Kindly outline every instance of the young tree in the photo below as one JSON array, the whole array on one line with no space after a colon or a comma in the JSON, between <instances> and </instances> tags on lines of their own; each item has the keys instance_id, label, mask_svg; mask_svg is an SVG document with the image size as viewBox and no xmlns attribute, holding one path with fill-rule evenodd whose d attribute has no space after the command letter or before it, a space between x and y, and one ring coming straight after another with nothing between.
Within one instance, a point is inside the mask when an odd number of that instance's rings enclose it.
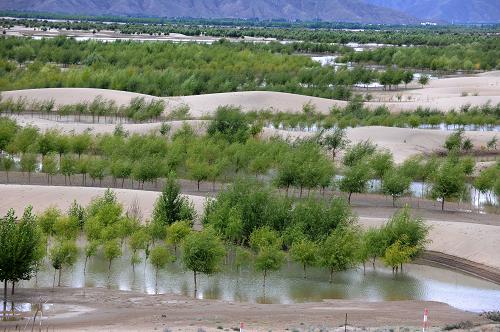
<instances>
[{"instance_id":1,"label":"young tree","mask_svg":"<svg viewBox=\"0 0 500 332\"><path fill-rule=\"evenodd\" d=\"M368 164L363 162L348 168L345 172L343 177L340 181L339 185L339 189L343 192L348 193L348 202L350 205L352 193L362 193L366 191L366 188L371 176L370 168Z\"/></svg>"},{"instance_id":2,"label":"young tree","mask_svg":"<svg viewBox=\"0 0 500 332\"><path fill-rule=\"evenodd\" d=\"M384 180L382 184L382 190L385 195L390 195L392 198L393 207L395 207L395 203L397 198L401 197L409 190L411 182L410 178L404 176L401 171L397 170L393 170L384 175Z\"/></svg>"},{"instance_id":3,"label":"young tree","mask_svg":"<svg viewBox=\"0 0 500 332\"><path fill-rule=\"evenodd\" d=\"M363 268L365 271L365 262L368 258L372 258L372 265L375 269L375 261L377 257L381 257L384 255L386 247L385 244L385 240L382 228L370 228L363 233L363 234L359 248L359 254L358 258L363 264Z\"/></svg>"},{"instance_id":4,"label":"young tree","mask_svg":"<svg viewBox=\"0 0 500 332\"><path fill-rule=\"evenodd\" d=\"M70 186L71 184L71 176L75 174L76 172L76 168L77 162L75 158L73 156L69 155L65 155L61 158L60 165L60 170L63 175L64 175L65 181L65 186L66 184L66 178L70 179L69 180Z\"/></svg>"},{"instance_id":5,"label":"young tree","mask_svg":"<svg viewBox=\"0 0 500 332\"><path fill-rule=\"evenodd\" d=\"M355 265L357 261L357 249L359 245L359 233L352 227L346 226L344 227L339 227L333 231L330 235L320 246L319 258L320 260L320 265L328 269L330 273L330 283L333 282L333 275L335 271L343 271Z\"/></svg>"},{"instance_id":6,"label":"young tree","mask_svg":"<svg viewBox=\"0 0 500 332\"><path fill-rule=\"evenodd\" d=\"M407 84L411 83L412 82L414 77L414 73L411 71L405 71L403 75L403 81L405 84L405 89L407 88Z\"/></svg>"},{"instance_id":7,"label":"young tree","mask_svg":"<svg viewBox=\"0 0 500 332\"><path fill-rule=\"evenodd\" d=\"M418 83L421 84L422 88L426 85L428 84L430 79L428 75L421 75L418 80Z\"/></svg>"},{"instance_id":8,"label":"young tree","mask_svg":"<svg viewBox=\"0 0 500 332\"><path fill-rule=\"evenodd\" d=\"M177 257L177 247L182 244L182 242L185 238L187 236L191 233L192 229L192 223L189 221L177 221L166 227L166 242L169 244L174 246L174 252Z\"/></svg>"},{"instance_id":9,"label":"young tree","mask_svg":"<svg viewBox=\"0 0 500 332\"><path fill-rule=\"evenodd\" d=\"M346 134L346 130L342 128L335 127L332 132L321 136L320 140L320 144L332 153L332 160L335 160L335 157L339 150L345 149L350 142Z\"/></svg>"},{"instance_id":10,"label":"young tree","mask_svg":"<svg viewBox=\"0 0 500 332\"><path fill-rule=\"evenodd\" d=\"M210 136L221 136L229 142L244 142L250 137L250 127L246 118L241 109L233 106L222 106L217 108L214 118L210 123L207 132Z\"/></svg>"},{"instance_id":11,"label":"young tree","mask_svg":"<svg viewBox=\"0 0 500 332\"><path fill-rule=\"evenodd\" d=\"M96 255L97 253L97 251L100 245L99 242L94 240L87 243L84 250L85 252L84 270L83 271L84 275L86 274L86 270L88 259Z\"/></svg>"},{"instance_id":12,"label":"young tree","mask_svg":"<svg viewBox=\"0 0 500 332\"><path fill-rule=\"evenodd\" d=\"M406 245L402 244L401 240L397 240L396 242L391 245L387 248L383 257L383 260L386 265L392 267L392 271L397 273L400 265L402 270L403 263L408 263L411 261L412 257L416 252L416 248Z\"/></svg>"},{"instance_id":13,"label":"young tree","mask_svg":"<svg viewBox=\"0 0 500 332\"><path fill-rule=\"evenodd\" d=\"M187 199L180 194L180 187L176 180L174 174L170 173L164 188L162 192L155 203L153 214L153 221L163 225L169 225L180 220L193 220L194 216L194 211L188 202Z\"/></svg>"},{"instance_id":14,"label":"young tree","mask_svg":"<svg viewBox=\"0 0 500 332\"><path fill-rule=\"evenodd\" d=\"M166 247L162 246L156 246L151 250L150 257L150 261L155 270L155 293L157 293L157 286L158 274L159 270L163 269L169 263L175 260L175 257L170 253Z\"/></svg>"},{"instance_id":15,"label":"young tree","mask_svg":"<svg viewBox=\"0 0 500 332\"><path fill-rule=\"evenodd\" d=\"M255 257L255 262L254 262L256 270L263 273L263 286L265 289L266 280L268 273L274 271L278 271L282 267L285 257L285 253L275 246L266 246L264 247L260 247Z\"/></svg>"},{"instance_id":16,"label":"young tree","mask_svg":"<svg viewBox=\"0 0 500 332\"><path fill-rule=\"evenodd\" d=\"M111 270L111 265L113 260L121 256L122 252L121 251L121 247L119 241L115 239L116 240L110 240L105 243L104 244L103 251L105 259L107 259L109 263L108 266L108 279L109 281Z\"/></svg>"},{"instance_id":17,"label":"young tree","mask_svg":"<svg viewBox=\"0 0 500 332\"><path fill-rule=\"evenodd\" d=\"M54 154L49 153L43 157L42 164L42 172L46 173L47 175L47 184L50 184L52 179L53 175L57 174L57 164L56 155Z\"/></svg>"},{"instance_id":18,"label":"young tree","mask_svg":"<svg viewBox=\"0 0 500 332\"><path fill-rule=\"evenodd\" d=\"M31 179L31 173L35 171L36 170L37 162L37 158L35 154L31 153L23 153L21 157L20 163L21 165L21 170L28 173L28 183L30 183Z\"/></svg>"},{"instance_id":19,"label":"young tree","mask_svg":"<svg viewBox=\"0 0 500 332\"><path fill-rule=\"evenodd\" d=\"M460 165L456 165L449 161L443 163L437 171L433 179L432 193L432 197L441 199L441 205L443 211L444 207L445 200L451 198L458 197L462 192L465 185L465 178L462 167Z\"/></svg>"},{"instance_id":20,"label":"young tree","mask_svg":"<svg viewBox=\"0 0 500 332\"><path fill-rule=\"evenodd\" d=\"M385 151L381 152L378 152L372 155L369 161L369 163L373 171L373 175L378 179L382 181L382 185L385 174L389 171L394 167L394 163L392 153L389 151Z\"/></svg>"},{"instance_id":21,"label":"young tree","mask_svg":"<svg viewBox=\"0 0 500 332\"><path fill-rule=\"evenodd\" d=\"M182 246L182 260L185 267L193 272L194 280L194 290L196 296L197 290L197 273L212 274L218 272L226 251L221 241L212 229L207 228L200 232L193 232L186 237Z\"/></svg>"},{"instance_id":22,"label":"young tree","mask_svg":"<svg viewBox=\"0 0 500 332\"><path fill-rule=\"evenodd\" d=\"M70 267L74 265L77 259L78 251L78 247L74 241L63 241L58 243L51 249L50 254L50 260L52 265L55 270L54 272L53 285L54 287L55 283L56 271L59 271L58 276L58 287L60 287L61 281L61 274L63 267Z\"/></svg>"},{"instance_id":23,"label":"young tree","mask_svg":"<svg viewBox=\"0 0 500 332\"><path fill-rule=\"evenodd\" d=\"M131 263L134 271L135 269L135 264L140 263L140 260L137 254L137 250L146 250L149 246L150 241L151 243L151 237L146 228L142 226L140 229L134 232L131 236L129 240L129 246L132 252L132 259Z\"/></svg>"},{"instance_id":24,"label":"young tree","mask_svg":"<svg viewBox=\"0 0 500 332\"><path fill-rule=\"evenodd\" d=\"M290 251L291 258L295 261L299 263L303 266L304 275L304 279L307 278L307 266L313 266L317 261L318 251L319 249L316 243L307 239L303 239L292 244Z\"/></svg>"},{"instance_id":25,"label":"young tree","mask_svg":"<svg viewBox=\"0 0 500 332\"><path fill-rule=\"evenodd\" d=\"M10 155L6 155L1 159L3 168L6 173L6 178L8 184L9 181L9 173L13 168L15 164L14 160Z\"/></svg>"},{"instance_id":26,"label":"young tree","mask_svg":"<svg viewBox=\"0 0 500 332\"><path fill-rule=\"evenodd\" d=\"M254 258L253 253L249 250L241 246L237 246L235 252L235 256L234 263L237 269L238 273L239 273L242 266L244 265L248 265L253 259Z\"/></svg>"}]
</instances>

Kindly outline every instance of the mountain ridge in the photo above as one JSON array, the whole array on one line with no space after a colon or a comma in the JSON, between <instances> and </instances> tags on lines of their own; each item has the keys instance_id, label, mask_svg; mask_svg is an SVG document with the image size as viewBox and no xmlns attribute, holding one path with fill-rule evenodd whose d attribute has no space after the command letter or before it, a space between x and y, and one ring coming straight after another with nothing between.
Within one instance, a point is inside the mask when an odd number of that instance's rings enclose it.
<instances>
[{"instance_id":1,"label":"mountain ridge","mask_svg":"<svg viewBox=\"0 0 500 332\"><path fill-rule=\"evenodd\" d=\"M318 19L325 21L352 22L357 23L412 24L420 22L416 18L397 10L380 7L361 0L254 0L250 1L240 0L179 0L173 1L147 0L17 0L8 2L0 2L0 10L17 10L71 14L101 15L105 14L135 16L213 18L248 18L271 19L302 20L304 21Z\"/></svg>"}]
</instances>

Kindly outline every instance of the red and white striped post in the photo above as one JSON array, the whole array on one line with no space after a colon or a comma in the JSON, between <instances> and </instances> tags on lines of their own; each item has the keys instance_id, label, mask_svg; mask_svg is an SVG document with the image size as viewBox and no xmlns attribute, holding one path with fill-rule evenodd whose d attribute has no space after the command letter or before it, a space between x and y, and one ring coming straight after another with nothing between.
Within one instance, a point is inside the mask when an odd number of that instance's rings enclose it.
<instances>
[{"instance_id":1,"label":"red and white striped post","mask_svg":"<svg viewBox=\"0 0 500 332\"><path fill-rule=\"evenodd\" d=\"M425 332L427 327L428 319L428 314L429 312L427 308L425 308L424 311L423 322L422 331Z\"/></svg>"},{"instance_id":2,"label":"red and white striped post","mask_svg":"<svg viewBox=\"0 0 500 332\"><path fill-rule=\"evenodd\" d=\"M242 332L244 332L244 323L242 322L240 322L240 327L239 331Z\"/></svg>"}]
</instances>

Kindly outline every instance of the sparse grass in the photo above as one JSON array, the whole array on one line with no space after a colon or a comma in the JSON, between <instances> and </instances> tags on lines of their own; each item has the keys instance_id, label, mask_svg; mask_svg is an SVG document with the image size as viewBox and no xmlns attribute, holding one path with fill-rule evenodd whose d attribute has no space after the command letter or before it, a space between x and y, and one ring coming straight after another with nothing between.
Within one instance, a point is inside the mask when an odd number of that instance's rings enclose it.
<instances>
[{"instance_id":1,"label":"sparse grass","mask_svg":"<svg viewBox=\"0 0 500 332\"><path fill-rule=\"evenodd\" d=\"M500 322L500 311L491 311L487 312L484 312L480 315L486 318L496 322Z\"/></svg>"},{"instance_id":2,"label":"sparse grass","mask_svg":"<svg viewBox=\"0 0 500 332\"><path fill-rule=\"evenodd\" d=\"M474 327L474 324L470 321L464 321L454 324L449 324L444 326L446 327L443 327L443 330L447 331L459 329L463 330L468 329L470 329Z\"/></svg>"}]
</instances>

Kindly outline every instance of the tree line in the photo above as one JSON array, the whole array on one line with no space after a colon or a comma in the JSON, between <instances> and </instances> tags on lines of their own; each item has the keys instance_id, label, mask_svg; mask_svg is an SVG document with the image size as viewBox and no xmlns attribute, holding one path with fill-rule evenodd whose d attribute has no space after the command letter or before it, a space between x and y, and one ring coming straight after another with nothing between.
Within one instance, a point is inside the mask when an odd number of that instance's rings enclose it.
<instances>
[{"instance_id":1,"label":"tree line","mask_svg":"<svg viewBox=\"0 0 500 332\"><path fill-rule=\"evenodd\" d=\"M131 253L129 257L132 269L141 262L148 262L154 267L157 280L159 271L178 258L185 269L193 272L195 294L197 290L197 278L199 274L212 274L220 271L225 256L230 256L237 267L253 265L256 271L262 272L264 285L268 274L280 269L288 253L290 258L303 266L305 278L308 266L319 266L328 270L331 278L335 272L355 267L359 264L379 258L395 272L403 264L408 263L422 251L427 241L428 228L421 218L413 217L409 209L404 209L394 215L387 224L379 228L363 230L357 225L355 216L343 198L334 198L329 201L307 200L298 202L272 194L269 188L253 182L244 181L236 182L215 199L207 202L203 220L204 227L202 231L193 231L192 226L196 214L190 202L180 194L180 188L172 174L155 203L151 220L142 221L140 207L134 204L125 211L113 192L108 189L102 196L94 198L88 206L84 207L74 201L65 214L56 207L50 207L38 215L33 214L31 206L26 209L22 217L18 219L12 209L0 220L0 243L4 249L0 255L0 278L4 283L4 301L7 296L7 283L12 282L12 294L16 283L36 277L39 269L46 264L53 268L53 287L61 285L61 274L72 268L79 256L85 257L83 270L85 276L88 262L98 254L108 261L108 275L112 273L112 263L123 255L123 246L127 245Z\"/></svg>"},{"instance_id":2,"label":"tree line","mask_svg":"<svg viewBox=\"0 0 500 332\"><path fill-rule=\"evenodd\" d=\"M195 180L199 190L201 182L225 183L241 177L251 177L274 185L289 194L289 189L296 189L298 197L309 196L311 191L323 194L328 190L339 190L347 195L349 202L352 195L367 192L373 180L381 182L380 190L393 198L394 204L399 197L409 194L411 181L419 181L431 185L430 197L441 199L443 206L446 200L466 198L466 181L473 176L475 160L467 156L475 147L471 140L461 131L451 134L443 146L444 158L430 158L414 157L407 160L401 165L395 165L392 154L367 141L351 144L346 135L345 129L337 128L319 133L306 139L288 141L278 138L263 139L259 137L260 127L253 125L239 109L227 106L219 109L208 126L206 134L197 134L186 122L175 133L161 127L159 132L142 135L137 134L129 135L118 127L113 134L92 135L87 132L80 134L64 134L55 130L41 132L35 127L19 128L15 121L0 117L0 150L5 152L1 159L2 168L8 177L9 172L17 169L28 175L28 183L33 172L40 171L46 175L49 185L54 174L62 174L70 184L75 181L75 175L79 175L83 185L102 181L105 177L111 176L115 186L122 186L126 180L141 189L147 181L155 184L173 171L180 177ZM488 149L496 150L496 137L488 143ZM342 159L337 158L339 151L343 151Z\"/></svg>"},{"instance_id":3,"label":"tree line","mask_svg":"<svg viewBox=\"0 0 500 332\"><path fill-rule=\"evenodd\" d=\"M279 40L309 41L322 44L331 43L347 44L351 42L358 43L372 43L398 45L418 45L441 46L453 44L462 44L493 39L498 27L494 25L472 26L411 26L405 25L403 30L401 26L381 25L365 25L357 23L322 22L290 22L275 20L270 21L247 19L183 19L112 17L95 17L64 15L65 19L74 21L55 21L42 20L38 18L62 18L59 14L49 13L32 15L24 12L21 14L11 13L3 16L20 16L20 19L0 19L0 26L7 28L16 25L21 25L43 29L85 30L90 31L110 30L128 34L139 34L162 35L170 33L179 33L191 36L208 35L206 36L240 38L246 36L268 38L275 38ZM23 19L27 17L33 19Z\"/></svg>"}]
</instances>

